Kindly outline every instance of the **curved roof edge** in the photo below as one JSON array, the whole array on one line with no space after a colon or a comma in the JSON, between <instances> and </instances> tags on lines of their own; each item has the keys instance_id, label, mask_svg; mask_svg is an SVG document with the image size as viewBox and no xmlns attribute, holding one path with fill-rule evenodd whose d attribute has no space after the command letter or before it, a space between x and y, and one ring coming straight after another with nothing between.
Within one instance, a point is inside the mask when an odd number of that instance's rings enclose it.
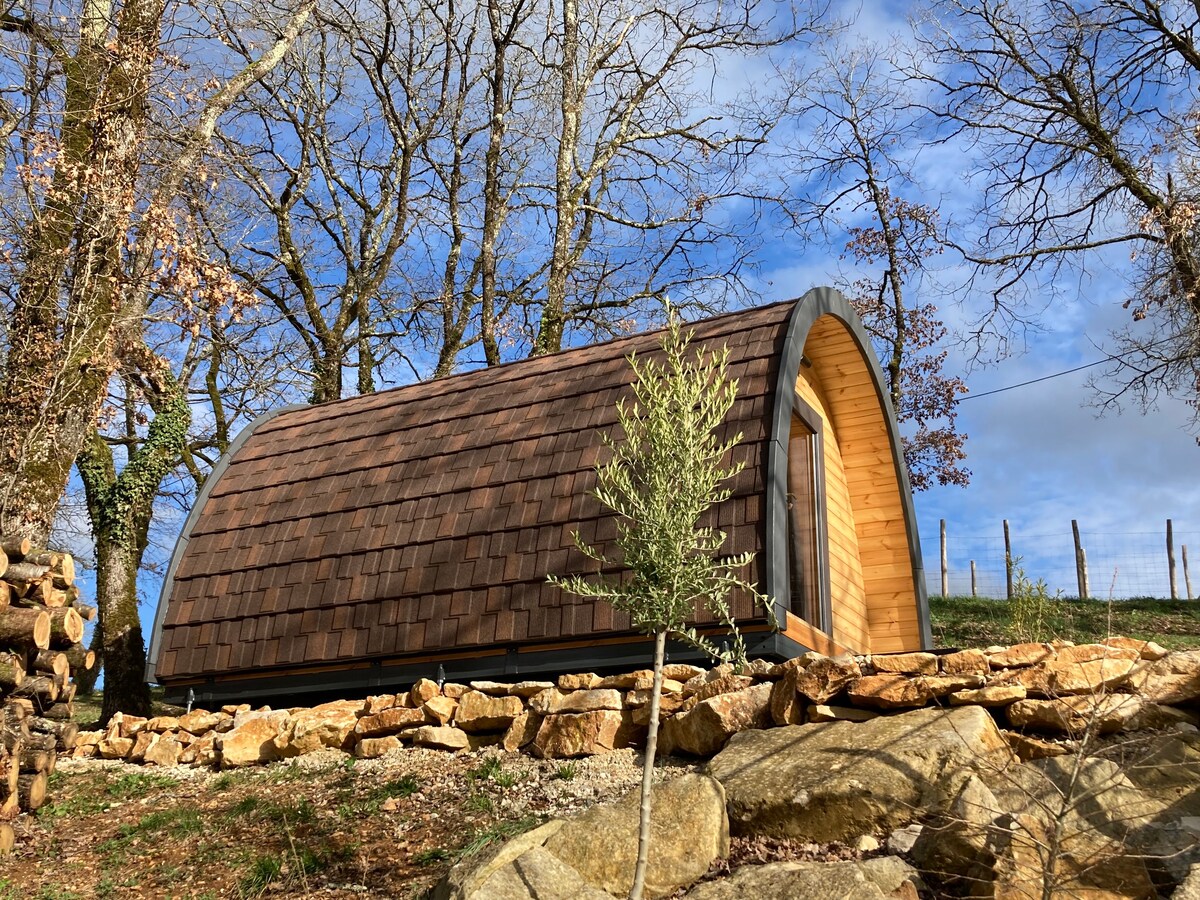
<instances>
[{"instance_id":1,"label":"curved roof edge","mask_svg":"<svg viewBox=\"0 0 1200 900\"><path fill-rule=\"evenodd\" d=\"M794 391L808 334L819 318L828 314L837 319L854 340L867 364L886 424L899 488L910 552L922 646L927 650L933 645L921 550L914 505L895 412L884 387L883 374L867 334L851 304L842 293L831 287L816 287L797 300L788 324L777 381L769 444L766 479L768 484L766 517L769 524L765 544L766 583L764 593L775 600L777 617L781 623L790 605L787 546L778 546L787 540L787 450ZM823 616L829 617L831 610L823 610Z\"/></svg>"},{"instance_id":2,"label":"curved roof edge","mask_svg":"<svg viewBox=\"0 0 1200 900\"><path fill-rule=\"evenodd\" d=\"M161 584L160 593L152 626L150 644L147 652L145 676L148 683L156 683L158 661L163 623L176 572L189 542L191 534L202 512L209 495L235 455L259 427L282 413L305 408L310 404L291 404L261 414L241 430L219 458L201 487L173 548L167 572Z\"/></svg>"}]
</instances>

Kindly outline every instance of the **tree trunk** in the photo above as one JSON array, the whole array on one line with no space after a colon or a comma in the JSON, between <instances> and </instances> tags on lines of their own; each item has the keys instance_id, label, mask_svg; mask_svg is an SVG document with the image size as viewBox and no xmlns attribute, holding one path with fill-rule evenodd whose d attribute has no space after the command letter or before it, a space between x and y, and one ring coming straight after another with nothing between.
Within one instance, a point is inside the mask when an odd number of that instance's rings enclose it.
<instances>
[{"instance_id":1,"label":"tree trunk","mask_svg":"<svg viewBox=\"0 0 1200 900\"><path fill-rule=\"evenodd\" d=\"M655 643L652 691L647 739L644 757L641 790L641 809L637 860L633 883L629 895L629 900L641 900L643 894L649 853L651 816L651 795L659 725L660 700L665 652L666 631L658 631L655 635Z\"/></svg>"},{"instance_id":2,"label":"tree trunk","mask_svg":"<svg viewBox=\"0 0 1200 900\"><path fill-rule=\"evenodd\" d=\"M104 631L105 684L100 722L104 725L117 711L147 717L151 714L149 687L145 680L146 652L138 611L136 580L140 556L136 548L117 541L106 541L97 534L98 553L97 588Z\"/></svg>"}]
</instances>

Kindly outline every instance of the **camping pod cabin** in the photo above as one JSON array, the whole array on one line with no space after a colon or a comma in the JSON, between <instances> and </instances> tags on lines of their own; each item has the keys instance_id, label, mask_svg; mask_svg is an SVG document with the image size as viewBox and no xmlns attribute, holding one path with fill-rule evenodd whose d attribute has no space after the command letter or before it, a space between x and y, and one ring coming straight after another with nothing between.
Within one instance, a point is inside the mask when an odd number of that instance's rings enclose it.
<instances>
[{"instance_id":1,"label":"camping pod cabin","mask_svg":"<svg viewBox=\"0 0 1200 900\"><path fill-rule=\"evenodd\" d=\"M147 675L178 699L190 692L199 704L253 700L301 702L395 689L422 677L515 679L572 671L612 671L646 666L650 641L608 604L568 594L546 581L548 575L593 571L595 565L574 547L573 533L614 553L615 519L589 494L606 433L616 436L615 403L630 392L629 354L652 355L661 348L659 331L336 402L281 410L258 419L239 436L204 486L175 548L153 626ZM844 297L821 287L794 301L731 313L689 325L694 347L729 348L729 372L740 388L724 427L744 437L732 453L745 465L712 520L728 537L722 552L755 551L750 576L773 605L774 620L748 596L735 596L732 609L752 655L783 660L806 650L884 652L929 648L931 642L918 537L896 424L868 338ZM695 659L684 646L670 646L671 660ZM695 622L703 629L716 624L702 615Z\"/></svg>"}]
</instances>

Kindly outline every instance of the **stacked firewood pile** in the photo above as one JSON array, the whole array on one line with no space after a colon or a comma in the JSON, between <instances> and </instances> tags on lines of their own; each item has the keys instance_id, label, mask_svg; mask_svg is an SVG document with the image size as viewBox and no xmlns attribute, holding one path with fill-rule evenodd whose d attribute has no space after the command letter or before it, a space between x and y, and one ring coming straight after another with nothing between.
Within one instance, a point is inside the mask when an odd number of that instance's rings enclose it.
<instances>
[{"instance_id":1,"label":"stacked firewood pile","mask_svg":"<svg viewBox=\"0 0 1200 900\"><path fill-rule=\"evenodd\" d=\"M95 618L96 608L80 602L72 556L65 553L33 549L28 540L0 537L0 742L0 853L12 848L14 834L7 822L23 811L34 811L46 802L48 778L55 767L58 753L73 749L78 728L72 720L75 685L71 679L72 672L92 668L96 656L82 645L85 621Z\"/></svg>"}]
</instances>

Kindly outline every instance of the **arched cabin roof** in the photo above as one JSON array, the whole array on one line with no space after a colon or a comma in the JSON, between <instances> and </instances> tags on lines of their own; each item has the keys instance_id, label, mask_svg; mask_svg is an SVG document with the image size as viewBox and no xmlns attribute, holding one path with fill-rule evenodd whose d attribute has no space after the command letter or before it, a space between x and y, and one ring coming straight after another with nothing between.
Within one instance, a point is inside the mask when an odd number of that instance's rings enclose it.
<instances>
[{"instance_id":1,"label":"arched cabin roof","mask_svg":"<svg viewBox=\"0 0 1200 900\"><path fill-rule=\"evenodd\" d=\"M588 571L589 563L574 547L572 534L601 545L615 537L615 522L589 494L603 449L600 436L615 428L615 406L632 381L628 354L654 355L662 337L658 331L317 406L290 408L265 416L245 430L204 487L175 549L153 627L148 674L152 680L175 686L225 679L376 667L417 659L476 657L526 645L562 645L630 634L630 622L607 604L582 600L546 583L546 574ZM777 588L780 576L762 552L782 496L770 445L781 420L780 369L794 382L806 336L816 318L831 312L850 323L862 348L867 340L840 294L819 288L800 300L740 311L689 325L695 347L728 347L730 373L740 388L725 427L744 436L734 456L746 464L713 523L728 533L727 552L757 551L753 575L760 587ZM766 631L763 613L746 597L737 597L733 609L740 623ZM879 397L879 367L866 349ZM901 492L908 503L907 479L900 464ZM916 542L909 502L906 527ZM894 444L896 428L884 403Z\"/></svg>"}]
</instances>

